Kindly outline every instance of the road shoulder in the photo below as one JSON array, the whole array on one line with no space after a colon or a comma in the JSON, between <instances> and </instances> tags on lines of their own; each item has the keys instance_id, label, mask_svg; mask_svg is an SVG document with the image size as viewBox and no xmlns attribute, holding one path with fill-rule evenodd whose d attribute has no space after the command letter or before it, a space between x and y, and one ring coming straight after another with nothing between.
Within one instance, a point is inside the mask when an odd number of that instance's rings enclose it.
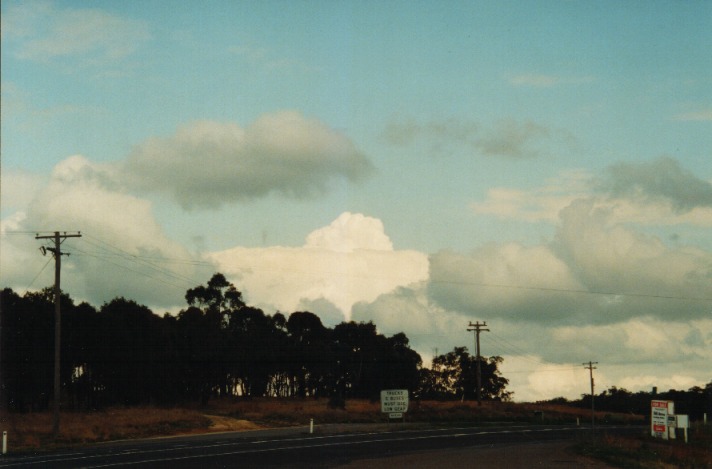
<instances>
[{"instance_id":1,"label":"road shoulder","mask_svg":"<svg viewBox=\"0 0 712 469\"><path fill-rule=\"evenodd\" d=\"M603 462L576 454L573 448L574 442L570 441L563 441L495 446L497 447L476 446L438 451L427 451L398 456L374 459L360 459L337 467L341 469L357 469L365 467L372 469L392 469L398 467L407 467L411 469L426 469L436 467L447 467L453 469L468 469L475 467L482 469L507 469L540 467L545 468L609 469L615 469Z\"/></svg>"}]
</instances>

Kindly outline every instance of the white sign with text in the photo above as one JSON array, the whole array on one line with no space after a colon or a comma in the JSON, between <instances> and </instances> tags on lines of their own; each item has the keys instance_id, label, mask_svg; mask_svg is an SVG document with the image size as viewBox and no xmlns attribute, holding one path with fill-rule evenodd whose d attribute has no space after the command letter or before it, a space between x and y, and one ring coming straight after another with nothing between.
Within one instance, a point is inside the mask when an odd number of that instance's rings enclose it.
<instances>
[{"instance_id":1,"label":"white sign with text","mask_svg":"<svg viewBox=\"0 0 712 469\"><path fill-rule=\"evenodd\" d=\"M381 390L381 409L383 413L394 414L400 414L407 412L409 404L409 394L407 389L398 389L394 390Z\"/></svg>"}]
</instances>

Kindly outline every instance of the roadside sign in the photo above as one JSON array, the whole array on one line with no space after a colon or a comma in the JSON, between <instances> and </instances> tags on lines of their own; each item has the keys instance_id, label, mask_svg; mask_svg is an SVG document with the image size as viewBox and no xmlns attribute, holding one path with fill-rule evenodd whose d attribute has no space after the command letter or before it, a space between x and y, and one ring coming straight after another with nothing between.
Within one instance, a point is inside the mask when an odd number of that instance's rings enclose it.
<instances>
[{"instance_id":1,"label":"roadside sign","mask_svg":"<svg viewBox=\"0 0 712 469\"><path fill-rule=\"evenodd\" d=\"M674 402L665 400L651 400L651 436L666 439L668 439L669 433L668 428L675 425L674 408Z\"/></svg>"},{"instance_id":2,"label":"roadside sign","mask_svg":"<svg viewBox=\"0 0 712 469\"><path fill-rule=\"evenodd\" d=\"M394 390L381 390L381 409L383 413L395 414L407 412L409 403L408 389L398 389ZM398 417L390 417L393 418L400 418Z\"/></svg>"},{"instance_id":3,"label":"roadside sign","mask_svg":"<svg viewBox=\"0 0 712 469\"><path fill-rule=\"evenodd\" d=\"M389 418L394 419L404 418L403 417L403 413L401 412L397 412L399 413L389 413Z\"/></svg>"}]
</instances>

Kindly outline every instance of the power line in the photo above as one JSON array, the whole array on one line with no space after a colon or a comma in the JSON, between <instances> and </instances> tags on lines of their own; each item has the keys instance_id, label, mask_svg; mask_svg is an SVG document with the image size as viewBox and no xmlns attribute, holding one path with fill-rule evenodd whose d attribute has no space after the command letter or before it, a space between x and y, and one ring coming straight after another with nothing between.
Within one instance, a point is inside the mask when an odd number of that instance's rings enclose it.
<instances>
[{"instance_id":1,"label":"power line","mask_svg":"<svg viewBox=\"0 0 712 469\"><path fill-rule=\"evenodd\" d=\"M129 253L98 238L91 235L87 236L97 242L88 241L89 244L108 253L108 255L120 258L137 264L171 279L180 281L190 285L194 285L196 280L192 278L164 268L152 261L169 259L174 262L178 259L154 257L150 259L143 256L139 256ZM187 259L181 259L186 265L203 266L211 266L212 264L198 261L194 261ZM150 278L156 278L144 273L142 274ZM85 251L84 254L91 256L93 255ZM108 256L104 255L107 260Z\"/></svg>"},{"instance_id":2,"label":"power line","mask_svg":"<svg viewBox=\"0 0 712 469\"><path fill-rule=\"evenodd\" d=\"M633 292L621 292L601 290L588 290L535 286L504 284L497 284L480 282L434 279L423 279L432 284L473 286L477 287L535 291L568 294L596 295L640 298L661 299L681 301L693 301L712 302L712 297L652 294ZM146 265L158 270L164 271L154 263L172 263L197 266L215 266L210 262L192 259L163 257L159 256L145 256L129 253L94 236L86 235L99 243L87 243L99 249L105 250L112 255ZM277 269L252 269L255 272L290 272L302 275L322 275L326 274L354 278L393 278L396 276L388 276L375 274L356 274L333 270ZM2 234L28 234L37 232L23 231L7 231ZM181 280L195 282L195 280L184 276L180 276ZM83 251L87 255L101 256L98 254L93 254ZM169 275L174 277L178 275L174 273Z\"/></svg>"},{"instance_id":3,"label":"power line","mask_svg":"<svg viewBox=\"0 0 712 469\"><path fill-rule=\"evenodd\" d=\"M48 260L40 270L37 274L32 280L26 289L27 290L29 290L37 279L42 273L46 268L52 260L51 256Z\"/></svg>"},{"instance_id":4,"label":"power line","mask_svg":"<svg viewBox=\"0 0 712 469\"><path fill-rule=\"evenodd\" d=\"M530 355L531 352L523 349L512 343L500 336L490 331L492 333L488 337L492 339L497 342L504 344L508 347L518 352L522 355Z\"/></svg>"},{"instance_id":5,"label":"power line","mask_svg":"<svg viewBox=\"0 0 712 469\"><path fill-rule=\"evenodd\" d=\"M430 279L430 283L459 285L476 286L490 288L517 289L561 293L568 293L592 295L618 296L663 299L694 301L712 301L712 297L691 297L672 295L649 294L630 292L620 292L592 290L569 289L548 287L496 284L492 284L475 282Z\"/></svg>"},{"instance_id":6,"label":"power line","mask_svg":"<svg viewBox=\"0 0 712 469\"><path fill-rule=\"evenodd\" d=\"M179 285L175 283L170 282L152 275L144 271L136 269L106 259L103 260L106 262L124 270L135 273L150 279L164 284L170 286L178 288L184 288L184 285ZM95 256L88 256L91 257L99 258L101 257Z\"/></svg>"},{"instance_id":7,"label":"power line","mask_svg":"<svg viewBox=\"0 0 712 469\"><path fill-rule=\"evenodd\" d=\"M518 374L538 372L545 372L550 373L559 372L563 373L564 372L569 373L573 371L580 370L580 368L576 366L571 365L564 368L545 368L522 370L512 370L514 371L507 370L507 375L514 374Z\"/></svg>"}]
</instances>

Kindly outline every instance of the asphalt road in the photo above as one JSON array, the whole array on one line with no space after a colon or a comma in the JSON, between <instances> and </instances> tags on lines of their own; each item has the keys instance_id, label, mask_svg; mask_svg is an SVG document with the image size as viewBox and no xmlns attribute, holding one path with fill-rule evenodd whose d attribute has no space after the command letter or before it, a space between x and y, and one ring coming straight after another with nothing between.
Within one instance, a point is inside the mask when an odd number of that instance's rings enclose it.
<instances>
[{"instance_id":1,"label":"asphalt road","mask_svg":"<svg viewBox=\"0 0 712 469\"><path fill-rule=\"evenodd\" d=\"M0 467L25 468L112 468L123 467L168 468L174 469L198 467L202 469L235 467L246 468L327 468L368 459L380 458L425 451L444 450L476 446L493 447L502 446L504 451L512 451L512 445L546 441L570 440L586 435L591 430L580 426L505 425L485 427L470 427L330 434L320 431L311 434L304 428L229 433L134 441L95 445L74 450L42 454L6 455L0 459ZM606 427L609 432L641 431L638 427Z\"/></svg>"}]
</instances>

